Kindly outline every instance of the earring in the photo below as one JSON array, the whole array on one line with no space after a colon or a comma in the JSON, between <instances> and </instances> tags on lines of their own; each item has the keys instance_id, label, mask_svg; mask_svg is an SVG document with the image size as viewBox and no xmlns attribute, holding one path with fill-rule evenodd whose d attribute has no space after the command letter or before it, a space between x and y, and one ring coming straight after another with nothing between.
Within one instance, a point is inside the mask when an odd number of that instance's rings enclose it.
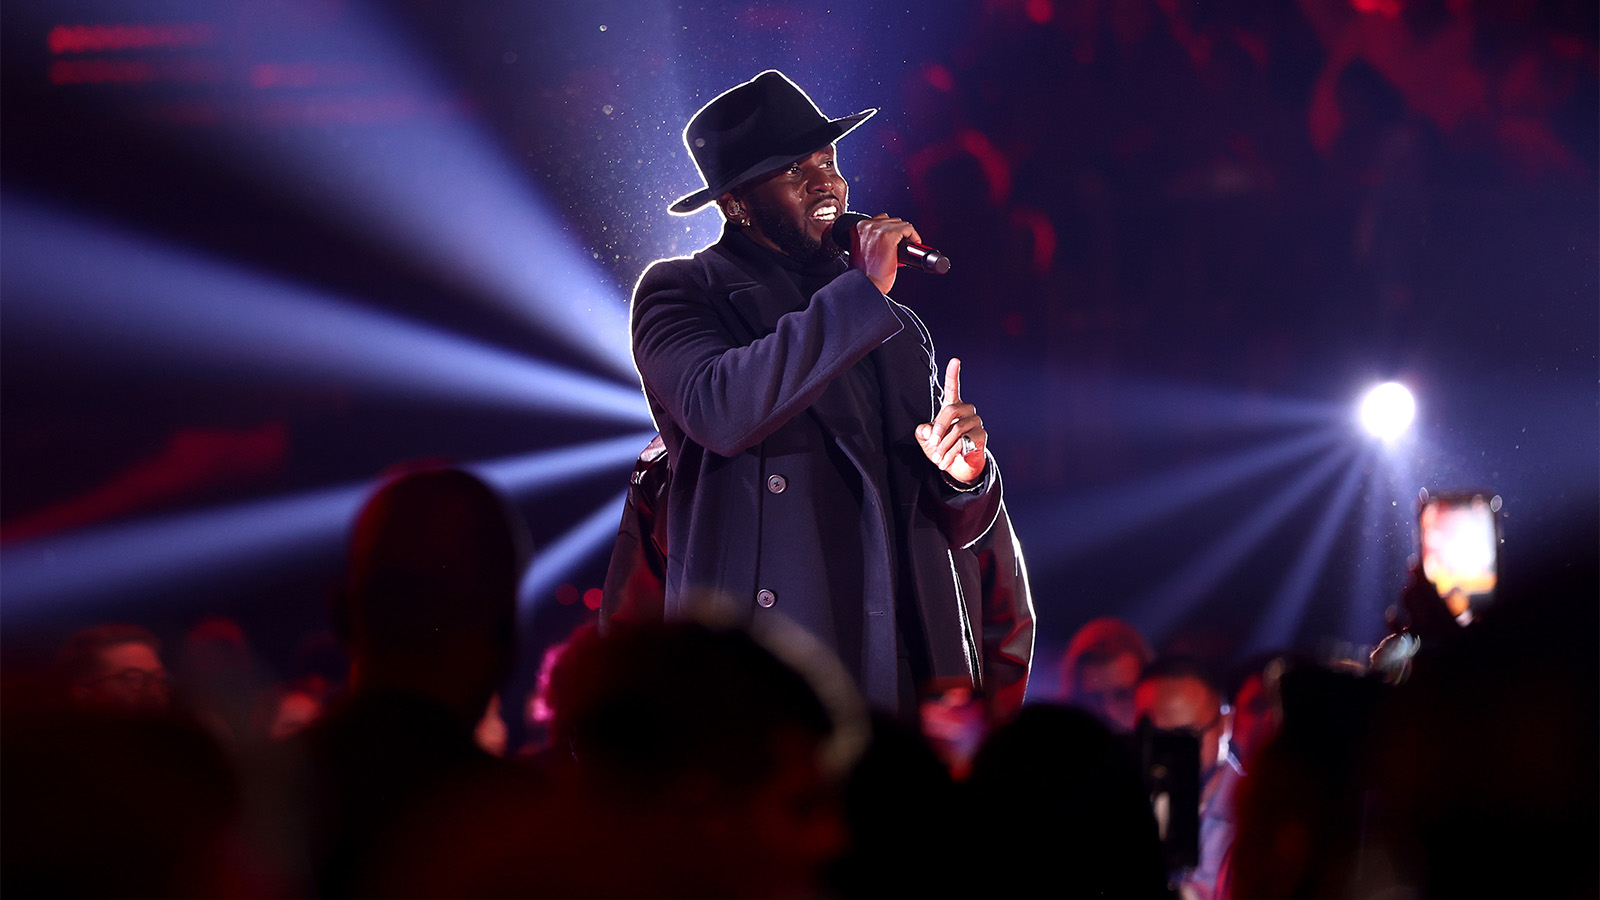
<instances>
[{"instance_id":1,"label":"earring","mask_svg":"<svg viewBox=\"0 0 1600 900\"><path fill-rule=\"evenodd\" d=\"M746 216L742 207L737 204L730 205L729 214L739 225L747 227L750 224L748 216Z\"/></svg>"}]
</instances>

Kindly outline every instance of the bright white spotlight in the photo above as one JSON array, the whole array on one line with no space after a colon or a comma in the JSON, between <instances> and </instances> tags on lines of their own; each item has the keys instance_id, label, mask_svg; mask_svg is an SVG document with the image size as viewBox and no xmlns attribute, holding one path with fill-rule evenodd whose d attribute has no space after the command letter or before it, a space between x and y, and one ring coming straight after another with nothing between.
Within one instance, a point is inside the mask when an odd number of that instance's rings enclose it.
<instances>
[{"instance_id":1,"label":"bright white spotlight","mask_svg":"<svg viewBox=\"0 0 1600 900\"><path fill-rule=\"evenodd\" d=\"M1369 434L1386 442L1393 441L1407 430L1415 415L1415 401L1409 390L1398 382L1387 382L1370 390L1362 400L1359 412L1360 421Z\"/></svg>"}]
</instances>

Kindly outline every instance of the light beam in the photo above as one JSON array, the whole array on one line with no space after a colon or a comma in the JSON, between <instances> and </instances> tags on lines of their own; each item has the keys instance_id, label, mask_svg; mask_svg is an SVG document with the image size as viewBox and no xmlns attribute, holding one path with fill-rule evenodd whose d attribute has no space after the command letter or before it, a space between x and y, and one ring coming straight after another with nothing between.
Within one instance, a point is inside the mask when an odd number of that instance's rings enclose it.
<instances>
[{"instance_id":1,"label":"light beam","mask_svg":"<svg viewBox=\"0 0 1600 900\"><path fill-rule=\"evenodd\" d=\"M370 98L376 86L400 112L376 124L337 121L331 129L315 117L315 95L238 91L232 100L245 115L220 122L226 158L237 159L252 179L270 178L284 191L301 197L310 209L359 235L372 235L450 283L466 286L475 298L510 314L532 331L558 339L620 378L635 377L629 342L627 297L597 264L598 251L586 249L534 190L527 172L517 170L463 104L459 90L445 83L431 64L368 4L342 4L337 35L340 60L369 73L365 83L329 98L353 108L381 102ZM300 30L257 12L258 28ZM261 125L270 126L276 139L263 149Z\"/></svg>"},{"instance_id":2,"label":"light beam","mask_svg":"<svg viewBox=\"0 0 1600 900\"><path fill-rule=\"evenodd\" d=\"M367 480L335 487L225 507L137 520L0 546L0 584L7 614L26 616L115 599L130 601L222 582L242 583L315 562L334 563L343 551L350 523L378 482ZM635 435L512 458L462 464L516 501L540 489L611 471L620 483L630 463L649 440L650 434Z\"/></svg>"},{"instance_id":3,"label":"light beam","mask_svg":"<svg viewBox=\"0 0 1600 900\"><path fill-rule=\"evenodd\" d=\"M1286 487L1246 519L1203 549L1186 565L1156 587L1140 602L1131 618L1151 638L1159 642L1192 606L1211 592L1224 576L1243 560L1333 472L1350 456L1351 450L1331 454L1305 470Z\"/></svg>"},{"instance_id":4,"label":"light beam","mask_svg":"<svg viewBox=\"0 0 1600 900\"><path fill-rule=\"evenodd\" d=\"M555 587L569 571L602 549L616 536L626 498L625 489L572 527L554 542L542 549L525 572L519 592L519 609L521 615L527 616L541 599L552 594Z\"/></svg>"},{"instance_id":5,"label":"light beam","mask_svg":"<svg viewBox=\"0 0 1600 900\"><path fill-rule=\"evenodd\" d=\"M177 377L197 376L273 384L347 385L376 394L459 405L500 406L649 425L649 412L636 383L621 384L578 373L309 291L53 212L7 196L3 247L6 282L6 340L34 351L57 349L92 366L138 368Z\"/></svg>"},{"instance_id":6,"label":"light beam","mask_svg":"<svg viewBox=\"0 0 1600 900\"><path fill-rule=\"evenodd\" d=\"M1257 619L1256 626L1245 643L1242 655L1247 657L1263 652L1290 648L1339 532L1349 524L1349 512L1357 489L1361 486L1363 473L1362 459L1358 457L1351 461L1329 501L1322 511L1315 528L1275 592L1273 600ZM1378 622L1366 622L1366 632L1371 632ZM1360 633L1347 628L1344 635L1348 638Z\"/></svg>"},{"instance_id":7,"label":"light beam","mask_svg":"<svg viewBox=\"0 0 1600 900\"><path fill-rule=\"evenodd\" d=\"M1135 529L1335 445L1346 437L1340 429L1328 427L1236 454L1186 466L1133 483L1089 493L1052 506L1046 516L1032 515L1024 527L1036 557L1054 560L1080 555L1122 536Z\"/></svg>"}]
</instances>

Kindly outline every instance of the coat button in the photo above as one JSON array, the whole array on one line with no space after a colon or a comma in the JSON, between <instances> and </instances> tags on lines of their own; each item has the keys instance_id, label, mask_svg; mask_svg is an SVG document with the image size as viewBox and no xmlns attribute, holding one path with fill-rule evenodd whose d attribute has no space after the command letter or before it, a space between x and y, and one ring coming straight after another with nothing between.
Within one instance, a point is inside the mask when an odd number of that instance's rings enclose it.
<instances>
[{"instance_id":1,"label":"coat button","mask_svg":"<svg viewBox=\"0 0 1600 900\"><path fill-rule=\"evenodd\" d=\"M776 494L781 494L786 490L787 482L784 476L775 474L769 477L767 481L767 487L770 492Z\"/></svg>"},{"instance_id":2,"label":"coat button","mask_svg":"<svg viewBox=\"0 0 1600 900\"><path fill-rule=\"evenodd\" d=\"M762 589L757 592L756 598L758 605L764 608L770 608L776 603L776 594L770 590Z\"/></svg>"}]
</instances>

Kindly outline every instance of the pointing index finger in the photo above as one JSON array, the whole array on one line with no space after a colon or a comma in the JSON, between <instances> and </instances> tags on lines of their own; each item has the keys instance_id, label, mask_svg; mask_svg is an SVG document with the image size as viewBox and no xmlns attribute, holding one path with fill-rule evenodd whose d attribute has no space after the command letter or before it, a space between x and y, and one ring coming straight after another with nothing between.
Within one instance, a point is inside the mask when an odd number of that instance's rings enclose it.
<instances>
[{"instance_id":1,"label":"pointing index finger","mask_svg":"<svg viewBox=\"0 0 1600 900\"><path fill-rule=\"evenodd\" d=\"M959 358L951 358L947 364L943 389L942 405L947 406L961 402L960 395L960 369L961 363Z\"/></svg>"}]
</instances>

